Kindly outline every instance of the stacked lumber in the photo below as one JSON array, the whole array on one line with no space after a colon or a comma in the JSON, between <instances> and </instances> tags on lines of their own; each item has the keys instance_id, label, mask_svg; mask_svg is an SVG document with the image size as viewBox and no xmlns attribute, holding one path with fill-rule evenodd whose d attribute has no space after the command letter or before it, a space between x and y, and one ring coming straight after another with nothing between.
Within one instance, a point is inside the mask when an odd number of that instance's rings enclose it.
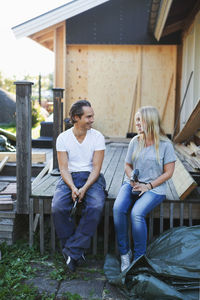
<instances>
[{"instance_id":1,"label":"stacked lumber","mask_svg":"<svg viewBox=\"0 0 200 300\"><path fill-rule=\"evenodd\" d=\"M13 210L14 206L14 202L16 197L16 183L6 183L8 184L1 188L0 195L0 211L6 211Z\"/></svg>"},{"instance_id":2,"label":"stacked lumber","mask_svg":"<svg viewBox=\"0 0 200 300\"><path fill-rule=\"evenodd\" d=\"M4 242L5 242L9 245L11 245L13 244L14 228L16 213L13 211L0 211L0 244Z\"/></svg>"},{"instance_id":3,"label":"stacked lumber","mask_svg":"<svg viewBox=\"0 0 200 300\"><path fill-rule=\"evenodd\" d=\"M16 183L2 182L0 182L0 243L5 242L10 245L13 243L13 235L14 231L15 215L16 217L15 211L15 207L16 199L15 201L16 193Z\"/></svg>"},{"instance_id":4,"label":"stacked lumber","mask_svg":"<svg viewBox=\"0 0 200 300\"><path fill-rule=\"evenodd\" d=\"M39 163L43 162L42 163L46 161L46 153L44 152L32 152L32 162L35 163ZM4 157L8 157L7 161L10 162L16 162L16 152L0 152L0 161L2 161L6 158Z\"/></svg>"},{"instance_id":5,"label":"stacked lumber","mask_svg":"<svg viewBox=\"0 0 200 300\"><path fill-rule=\"evenodd\" d=\"M192 167L198 171L199 169L200 171L200 147L197 146L194 142L190 142L187 146L183 143L179 143L175 145L175 148L184 158Z\"/></svg>"}]
</instances>

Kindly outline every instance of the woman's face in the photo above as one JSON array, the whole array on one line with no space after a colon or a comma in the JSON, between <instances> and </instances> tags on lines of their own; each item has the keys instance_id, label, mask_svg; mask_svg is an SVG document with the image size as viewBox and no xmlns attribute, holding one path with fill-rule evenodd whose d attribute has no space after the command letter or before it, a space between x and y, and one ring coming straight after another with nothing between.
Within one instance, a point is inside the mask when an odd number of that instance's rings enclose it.
<instances>
[{"instance_id":1,"label":"woman's face","mask_svg":"<svg viewBox=\"0 0 200 300\"><path fill-rule=\"evenodd\" d=\"M138 133L139 134L144 133L144 126L141 116L140 112L137 112L135 115L135 123L136 129Z\"/></svg>"}]
</instances>

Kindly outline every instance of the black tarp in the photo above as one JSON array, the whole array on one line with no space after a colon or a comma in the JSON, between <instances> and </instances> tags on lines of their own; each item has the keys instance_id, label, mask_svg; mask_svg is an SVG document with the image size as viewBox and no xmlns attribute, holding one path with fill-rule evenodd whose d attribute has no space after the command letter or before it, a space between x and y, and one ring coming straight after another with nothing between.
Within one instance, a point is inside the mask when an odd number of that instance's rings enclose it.
<instances>
[{"instance_id":1,"label":"black tarp","mask_svg":"<svg viewBox=\"0 0 200 300\"><path fill-rule=\"evenodd\" d=\"M104 270L109 283L114 284L124 295L128 299L146 300L150 299L159 300L169 299L196 300L200 299L200 226L185 227L184 226L172 229L163 233L153 242L147 247L146 255L142 256L132 263L128 269L122 273L120 273L120 263L117 257L108 254L105 259Z\"/></svg>"}]
</instances>

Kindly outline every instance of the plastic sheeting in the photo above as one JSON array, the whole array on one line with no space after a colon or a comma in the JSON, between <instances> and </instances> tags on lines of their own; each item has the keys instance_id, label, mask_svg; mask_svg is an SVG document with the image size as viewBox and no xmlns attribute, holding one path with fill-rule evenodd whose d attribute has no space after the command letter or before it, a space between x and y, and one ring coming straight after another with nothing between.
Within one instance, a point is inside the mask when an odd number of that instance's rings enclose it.
<instances>
[{"instance_id":1,"label":"plastic sheeting","mask_svg":"<svg viewBox=\"0 0 200 300\"><path fill-rule=\"evenodd\" d=\"M163 233L153 242L148 246L146 254L142 256L132 263L129 268L122 273L120 273L120 263L117 257L107 254L104 266L104 271L109 283L116 285L121 291L127 299L148 300L148 299L161 300L167 299L196 300L200 300L200 226L193 226L191 227L180 227L172 229Z\"/></svg>"}]
</instances>

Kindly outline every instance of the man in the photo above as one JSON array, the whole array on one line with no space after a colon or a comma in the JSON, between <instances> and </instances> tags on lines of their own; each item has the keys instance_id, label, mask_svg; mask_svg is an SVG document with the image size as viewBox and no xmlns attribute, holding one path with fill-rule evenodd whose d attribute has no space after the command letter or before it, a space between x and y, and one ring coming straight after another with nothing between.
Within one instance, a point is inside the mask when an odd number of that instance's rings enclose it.
<instances>
[{"instance_id":1,"label":"man","mask_svg":"<svg viewBox=\"0 0 200 300\"><path fill-rule=\"evenodd\" d=\"M89 248L91 239L95 232L101 216L104 205L105 197L105 180L103 176L100 172L104 156L105 142L103 135L96 130L92 129L92 125L94 121L94 113L90 103L85 100L80 100L73 104L70 110L70 117L73 127L60 134L57 139L56 145L59 168L61 173L61 178L56 188L52 203L52 210L56 232L61 242L63 249L63 255L66 261L67 266L71 271L75 271L77 261L84 257L84 250ZM78 197L78 202L83 202L83 206L82 215L79 223L76 229L74 220L70 218L70 212L73 206L74 202Z\"/></svg>"}]
</instances>

